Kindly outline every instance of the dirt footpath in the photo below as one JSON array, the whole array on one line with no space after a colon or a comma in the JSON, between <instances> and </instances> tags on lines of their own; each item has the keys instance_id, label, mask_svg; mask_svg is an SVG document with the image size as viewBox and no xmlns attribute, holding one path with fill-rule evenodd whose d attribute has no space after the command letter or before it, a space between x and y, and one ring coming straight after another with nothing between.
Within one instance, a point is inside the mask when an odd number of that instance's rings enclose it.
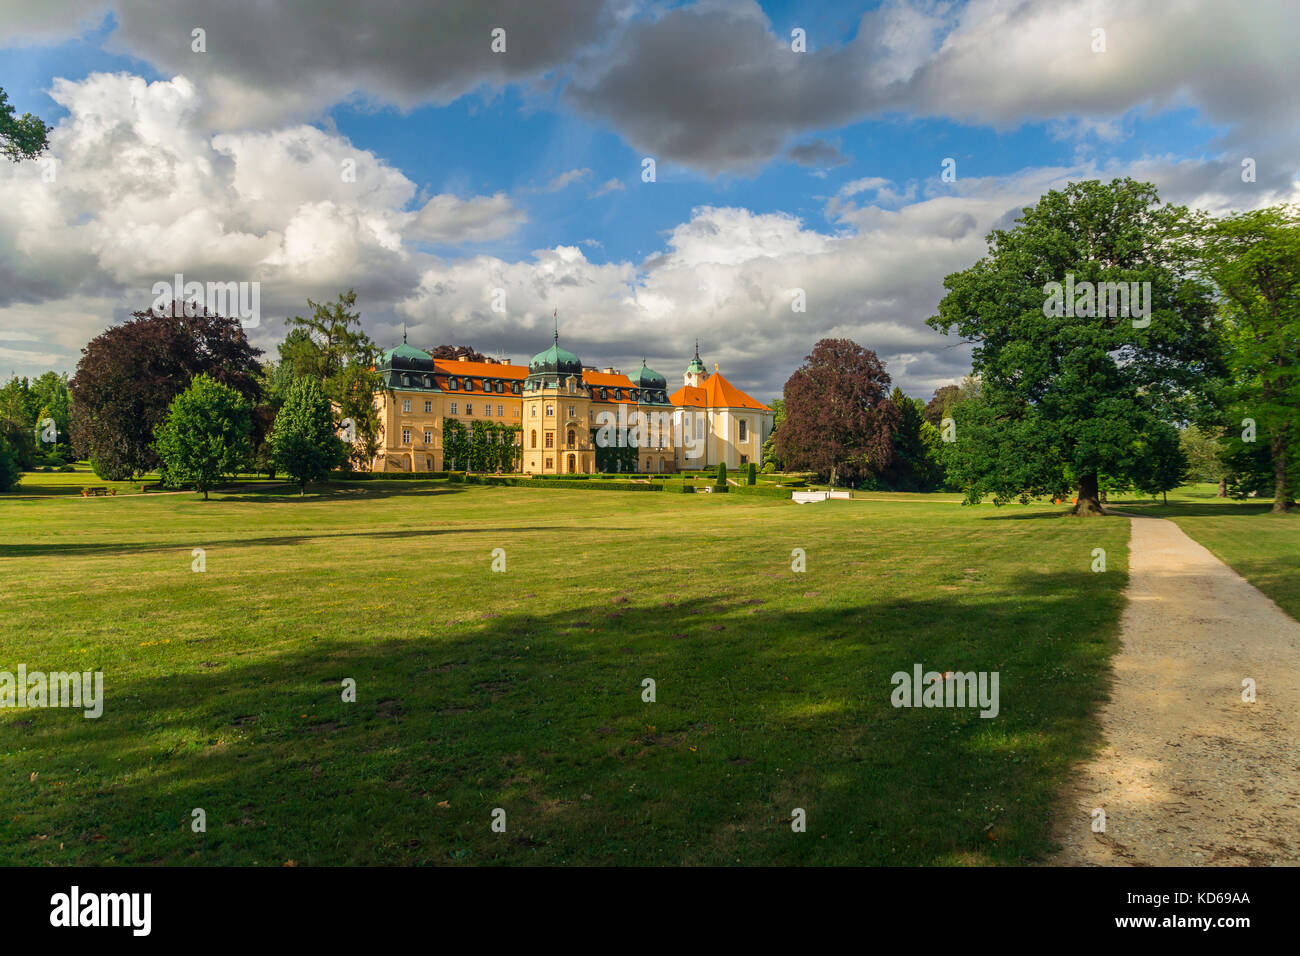
<instances>
[{"instance_id":1,"label":"dirt footpath","mask_svg":"<svg viewBox=\"0 0 1300 956\"><path fill-rule=\"evenodd\" d=\"M1135 517L1131 519L1130 579L1111 696L1100 712L1106 747L1081 769L1065 796L1053 838L1064 847L1049 865L1300 865L1300 624L1169 520ZM1257 698L1253 704L1242 700L1244 678L1254 678ZM1092 832L1094 808L1105 811L1105 833Z\"/></svg>"}]
</instances>

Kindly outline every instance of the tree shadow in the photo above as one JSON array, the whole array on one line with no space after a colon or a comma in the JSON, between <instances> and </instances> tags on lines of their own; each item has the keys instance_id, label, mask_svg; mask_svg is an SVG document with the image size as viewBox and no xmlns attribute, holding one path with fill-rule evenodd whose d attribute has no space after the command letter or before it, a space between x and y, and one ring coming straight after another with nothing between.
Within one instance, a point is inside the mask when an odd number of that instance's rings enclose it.
<instances>
[{"instance_id":1,"label":"tree shadow","mask_svg":"<svg viewBox=\"0 0 1300 956\"><path fill-rule=\"evenodd\" d=\"M326 864L530 863L629 864L854 864L1017 863L1047 851L1054 796L1069 767L1096 743L1095 703L1103 695L1119 600L1080 591L1076 575L1038 573L1001 588L813 606L800 575L785 573L762 594L732 593L670 603L638 598L635 581L608 588L574 609L493 613L488 604L469 621L450 621L421 604L380 620L359 618L352 632L306 626L288 651L258 649L260 630L250 629L247 649L205 647L205 640L173 645L142 674L106 673L103 718L51 710L0 715L7 749L41 753L39 785L17 786L29 769L11 764L3 774L15 798L6 852L29 863ZM975 710L894 708L892 673L932 669L999 671L1001 702L997 719L981 719ZM791 833L791 807L807 808L812 839ZM508 834L491 833L488 815L499 806L508 812ZM194 834L188 824L196 806L207 812L207 834ZM356 704L340 700L344 678L356 680ZM646 677L656 681L657 701L644 702Z\"/></svg>"},{"instance_id":2,"label":"tree shadow","mask_svg":"<svg viewBox=\"0 0 1300 956\"><path fill-rule=\"evenodd\" d=\"M525 526L480 528L458 526L442 528L414 529L388 529L377 531L324 531L318 534L303 534L203 540L206 548L223 547L236 548L253 547L287 547L347 538L376 538L396 540L454 535L483 534L504 535L530 531L571 532L570 526ZM174 553L182 549L173 544L113 542L97 543L80 542L76 543L22 544L0 544L0 559L17 557L120 554L126 555L168 552ZM630 530L621 528L609 528L615 532Z\"/></svg>"}]
</instances>

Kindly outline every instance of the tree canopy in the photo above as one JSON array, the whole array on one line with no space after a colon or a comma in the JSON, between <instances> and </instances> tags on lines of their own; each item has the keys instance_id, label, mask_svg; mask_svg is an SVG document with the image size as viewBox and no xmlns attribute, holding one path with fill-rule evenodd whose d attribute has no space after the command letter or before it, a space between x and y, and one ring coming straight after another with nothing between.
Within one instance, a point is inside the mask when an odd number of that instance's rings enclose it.
<instances>
[{"instance_id":1,"label":"tree canopy","mask_svg":"<svg viewBox=\"0 0 1300 956\"><path fill-rule=\"evenodd\" d=\"M1076 514L1100 514L1098 476L1148 483L1157 464L1150 449L1167 441L1170 423L1209 415L1211 387L1223 370L1214 329L1211 289L1197 274L1195 239L1202 221L1184 208L1161 203L1152 185L1121 178L1108 184L1090 180L1049 192L1008 230L996 229L988 238L988 254L973 267L945 278L946 294L929 324L947 334L954 330L973 345L972 365L982 384L979 401L958 403L955 455L969 502L991 494L997 502L1063 492L1071 484L1077 488Z\"/></svg>"},{"instance_id":2,"label":"tree canopy","mask_svg":"<svg viewBox=\"0 0 1300 956\"><path fill-rule=\"evenodd\" d=\"M42 120L28 112L18 117L4 90L0 89L0 154L14 162L18 162L24 159L34 159L47 149L49 128Z\"/></svg>"},{"instance_id":3,"label":"tree canopy","mask_svg":"<svg viewBox=\"0 0 1300 956\"><path fill-rule=\"evenodd\" d=\"M77 453L89 457L101 478L122 480L151 471L160 464L154 446L155 431L162 422L173 399L188 387L195 375L204 374L242 394L251 404L258 397L259 351L248 342L239 319L210 314L205 308L200 314L186 315L183 306L158 312L135 312L132 319L97 336L85 347L71 384L73 438Z\"/></svg>"},{"instance_id":4,"label":"tree canopy","mask_svg":"<svg viewBox=\"0 0 1300 956\"><path fill-rule=\"evenodd\" d=\"M888 401L889 375L874 352L846 339L821 339L784 386L784 418L774 440L775 451L787 468L804 469L828 475L832 485L842 480L855 484L886 469L892 461L892 431L900 419L900 412Z\"/></svg>"},{"instance_id":5,"label":"tree canopy","mask_svg":"<svg viewBox=\"0 0 1300 956\"><path fill-rule=\"evenodd\" d=\"M251 438L252 430L251 405L237 390L219 383L205 374L200 374L172 401L166 417L156 430L156 450L161 462L163 483L169 487L192 487L208 499L210 489L226 477L235 475L247 466L252 450Z\"/></svg>"},{"instance_id":6,"label":"tree canopy","mask_svg":"<svg viewBox=\"0 0 1300 956\"><path fill-rule=\"evenodd\" d=\"M293 382L275 419L270 441L276 467L292 478L299 486L301 496L309 482L323 479L345 459L348 448L337 436L329 402L316 381L310 378L299 378Z\"/></svg>"},{"instance_id":7,"label":"tree canopy","mask_svg":"<svg viewBox=\"0 0 1300 956\"><path fill-rule=\"evenodd\" d=\"M1229 484L1237 494L1272 493L1274 512L1286 511L1300 486L1300 209L1286 205L1229 215L1216 221L1207 233L1203 251L1207 272L1217 286L1230 383L1224 390L1226 457L1230 469Z\"/></svg>"}]
</instances>

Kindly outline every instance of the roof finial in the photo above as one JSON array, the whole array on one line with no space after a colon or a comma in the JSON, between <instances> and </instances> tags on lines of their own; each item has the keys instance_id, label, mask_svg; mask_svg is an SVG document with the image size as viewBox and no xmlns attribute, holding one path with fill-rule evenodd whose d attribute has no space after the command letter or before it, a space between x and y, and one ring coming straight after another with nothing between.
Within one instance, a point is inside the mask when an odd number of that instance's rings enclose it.
<instances>
[{"instance_id":1,"label":"roof finial","mask_svg":"<svg viewBox=\"0 0 1300 956\"><path fill-rule=\"evenodd\" d=\"M407 323L403 322L403 344L407 344L407 329L406 324Z\"/></svg>"},{"instance_id":2,"label":"roof finial","mask_svg":"<svg viewBox=\"0 0 1300 956\"><path fill-rule=\"evenodd\" d=\"M558 349L558 307L553 313L553 317L555 321L554 338L555 345Z\"/></svg>"},{"instance_id":3,"label":"roof finial","mask_svg":"<svg viewBox=\"0 0 1300 956\"><path fill-rule=\"evenodd\" d=\"M698 361L699 357L699 347L698 338L697 336L695 346L695 357Z\"/></svg>"}]
</instances>

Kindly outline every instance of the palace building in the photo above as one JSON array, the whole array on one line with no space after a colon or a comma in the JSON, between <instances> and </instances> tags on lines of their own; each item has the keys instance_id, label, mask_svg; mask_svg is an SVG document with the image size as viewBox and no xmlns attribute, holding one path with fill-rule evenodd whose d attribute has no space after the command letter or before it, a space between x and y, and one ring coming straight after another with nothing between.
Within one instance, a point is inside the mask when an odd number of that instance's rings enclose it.
<instances>
[{"instance_id":1,"label":"palace building","mask_svg":"<svg viewBox=\"0 0 1300 956\"><path fill-rule=\"evenodd\" d=\"M444 418L472 428L475 421L518 427L519 471L525 474L590 474L602 471L670 472L701 469L725 463L729 469L760 461L761 447L773 428L773 411L726 380L716 369L710 374L697 352L685 371L683 386L670 394L666 379L643 363L631 376L612 368L585 367L577 356L559 346L557 326L552 346L534 356L526 367L496 360L438 359L406 342L382 354L376 368L383 380L374 398L380 426L379 449L371 465L374 472L452 470L444 455L443 426Z\"/></svg>"}]
</instances>

